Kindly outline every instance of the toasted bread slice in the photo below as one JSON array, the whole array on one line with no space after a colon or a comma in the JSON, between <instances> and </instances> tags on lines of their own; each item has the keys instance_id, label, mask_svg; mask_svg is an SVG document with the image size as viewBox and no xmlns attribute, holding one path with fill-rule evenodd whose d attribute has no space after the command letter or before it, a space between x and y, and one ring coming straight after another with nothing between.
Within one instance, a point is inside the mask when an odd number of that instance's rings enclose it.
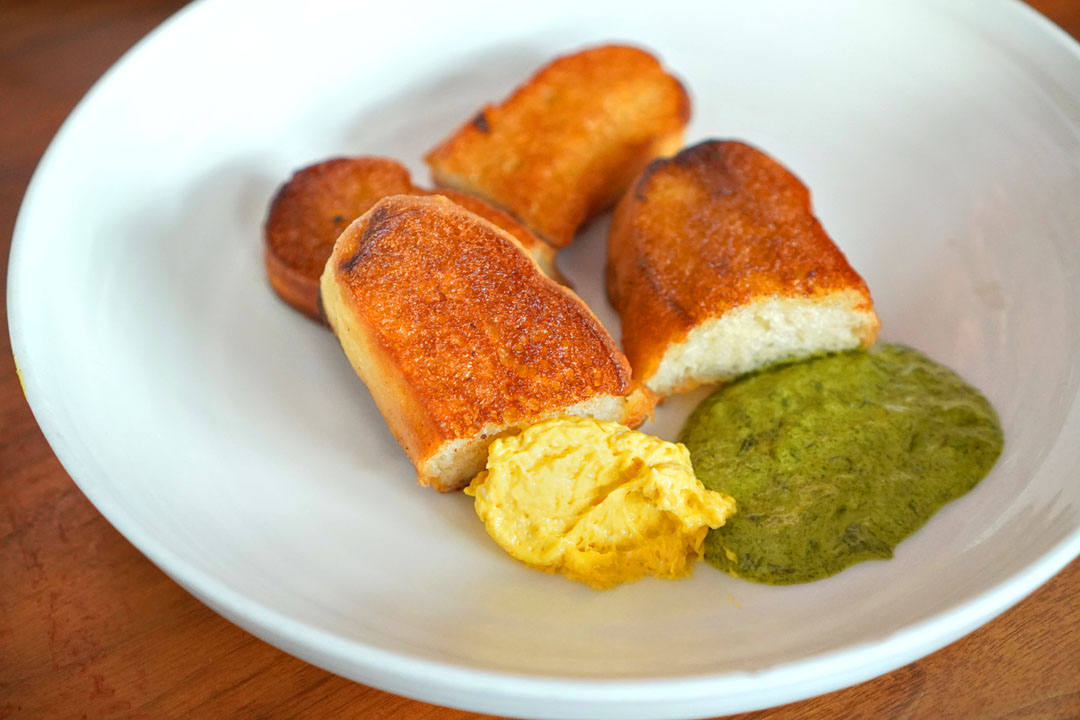
<instances>
[{"instance_id":1,"label":"toasted bread slice","mask_svg":"<svg viewBox=\"0 0 1080 720\"><path fill-rule=\"evenodd\" d=\"M388 425L416 467L419 483L445 492L462 488L485 465L487 448L492 440L546 418L563 414L592 417L637 425L651 409L651 395L631 384L630 365L600 323L579 298L541 273L537 264L509 233L442 197L398 196L385 197L341 234L321 278L322 303L330 323L358 375L365 382Z\"/></svg>"},{"instance_id":2,"label":"toasted bread slice","mask_svg":"<svg viewBox=\"0 0 1080 720\"><path fill-rule=\"evenodd\" d=\"M265 227L265 263L271 286L290 305L317 321L325 322L318 307L319 278L340 232L383 197L398 194L428 194L432 191L413 186L407 168L389 158L363 156L327 160L300 170L280 188L271 205ZM455 201L510 232L536 259L545 273L562 283L563 279L556 269L553 248L532 233L508 214L476 198L450 191L444 191Z\"/></svg>"},{"instance_id":3,"label":"toasted bread slice","mask_svg":"<svg viewBox=\"0 0 1080 720\"><path fill-rule=\"evenodd\" d=\"M608 296L622 319L622 342L637 379L662 396L729 379L775 362L873 344L880 324L866 285L812 214L809 191L796 177L764 153L739 142L706 141L649 166L618 205L610 228L607 284Z\"/></svg>"},{"instance_id":4,"label":"toasted bread slice","mask_svg":"<svg viewBox=\"0 0 1080 720\"><path fill-rule=\"evenodd\" d=\"M501 104L485 106L476 116L426 156L436 184L474 194L512 213L545 240L560 248L570 243L576 231L587 219L615 204L628 184L654 157L674 153L681 144L683 130L690 116L690 101L681 83L662 68L656 57L633 47L608 45L561 57L543 68Z\"/></svg>"}]
</instances>

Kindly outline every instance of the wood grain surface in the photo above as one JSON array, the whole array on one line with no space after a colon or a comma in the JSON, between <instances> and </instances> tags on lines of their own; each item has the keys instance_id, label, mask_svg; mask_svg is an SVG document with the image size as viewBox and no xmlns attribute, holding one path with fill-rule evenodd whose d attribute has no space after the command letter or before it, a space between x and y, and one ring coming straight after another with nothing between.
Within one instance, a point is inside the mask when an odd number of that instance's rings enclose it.
<instances>
[{"instance_id":1,"label":"wood grain surface","mask_svg":"<svg viewBox=\"0 0 1080 720\"><path fill-rule=\"evenodd\" d=\"M15 374L6 331L0 369L0 718L304 718L422 718L440 720L483 717L401 698L336 677L281 652L217 616L161 573L102 518L71 481L45 442L22 395ZM991 623L929 657L861 685L791 705L739 716L743 718L1080 718L1080 561L1075 561L1045 586ZM18 206L34 167L61 122L84 92L124 51L182 4L174 0L25 1L0 0L0 233L5 280L7 252ZM1074 35L1080 34L1080 0L1041 0L1031 3Z\"/></svg>"}]
</instances>

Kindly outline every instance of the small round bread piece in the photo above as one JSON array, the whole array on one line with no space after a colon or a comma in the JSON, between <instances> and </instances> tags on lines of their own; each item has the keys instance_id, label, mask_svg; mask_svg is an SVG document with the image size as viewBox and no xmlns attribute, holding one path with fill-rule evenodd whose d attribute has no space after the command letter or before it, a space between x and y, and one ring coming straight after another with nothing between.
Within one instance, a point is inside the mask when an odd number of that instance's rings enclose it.
<instances>
[{"instance_id":1,"label":"small round bread piece","mask_svg":"<svg viewBox=\"0 0 1080 720\"><path fill-rule=\"evenodd\" d=\"M315 320L325 324L319 305L319 279L337 238L350 223L368 210L382 197L412 192L413 188L408 170L395 160L379 157L332 158L299 170L280 189L271 204L265 226L265 262L270 284L278 295L293 307Z\"/></svg>"},{"instance_id":2,"label":"small round bread piece","mask_svg":"<svg viewBox=\"0 0 1080 720\"><path fill-rule=\"evenodd\" d=\"M774 363L873 344L880 324L865 282L854 270L812 213L809 191L795 176L769 156L744 143L713 140L690 147L671 158L654 161L630 188L616 209L609 233L607 292L622 321L622 343L637 380L661 396L687 391L699 385L721 382Z\"/></svg>"}]
</instances>

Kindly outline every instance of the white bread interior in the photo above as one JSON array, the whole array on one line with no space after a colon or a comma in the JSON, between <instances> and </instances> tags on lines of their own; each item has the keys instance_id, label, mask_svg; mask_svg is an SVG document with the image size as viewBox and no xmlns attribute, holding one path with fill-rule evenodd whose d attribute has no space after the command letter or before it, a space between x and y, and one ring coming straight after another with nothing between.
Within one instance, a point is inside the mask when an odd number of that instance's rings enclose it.
<instances>
[{"instance_id":1,"label":"white bread interior","mask_svg":"<svg viewBox=\"0 0 1080 720\"><path fill-rule=\"evenodd\" d=\"M458 490L466 486L473 477L486 467L489 446L497 438L519 432L527 426L551 417L566 416L584 417L617 422L626 425L637 426L651 409L653 403L639 390L625 397L610 395L597 396L559 411L541 415L524 423L510 425L485 427L482 432L470 438L445 440L426 461L418 474L420 484L429 485L443 492Z\"/></svg>"},{"instance_id":2,"label":"white bread interior","mask_svg":"<svg viewBox=\"0 0 1080 720\"><path fill-rule=\"evenodd\" d=\"M728 381L738 376L779 362L795 360L818 354L852 349L873 344L880 322L872 309L868 309L865 295L857 290L841 290L813 299L772 296L756 299L717 317L710 318L693 327L683 341L669 343L654 374L644 380L648 388L661 396L682 392L699 385Z\"/></svg>"}]
</instances>

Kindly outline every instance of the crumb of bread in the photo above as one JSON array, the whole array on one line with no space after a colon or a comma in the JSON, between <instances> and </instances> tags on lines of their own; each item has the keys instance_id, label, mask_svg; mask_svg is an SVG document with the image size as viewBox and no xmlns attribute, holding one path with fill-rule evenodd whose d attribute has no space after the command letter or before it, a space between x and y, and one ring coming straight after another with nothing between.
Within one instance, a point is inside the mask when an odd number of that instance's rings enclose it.
<instances>
[{"instance_id":1,"label":"crumb of bread","mask_svg":"<svg viewBox=\"0 0 1080 720\"><path fill-rule=\"evenodd\" d=\"M874 343L878 324L876 315L861 308L866 300L862 293L851 290L831 293L819 299L769 297L754 301L695 326L682 341L669 345L655 373L646 382L649 388L660 395L668 395L704 383L722 382L765 366L818 354L846 350Z\"/></svg>"},{"instance_id":2,"label":"crumb of bread","mask_svg":"<svg viewBox=\"0 0 1080 720\"><path fill-rule=\"evenodd\" d=\"M427 460L420 475L421 483L426 479L430 485L441 491L454 491L465 487L477 473L483 470L487 461L489 447L494 440L521 431L521 426L488 426L479 434L469 438L444 441L438 451ZM598 396L542 417L540 420L561 416L579 417L637 425L651 407L651 401L635 393L625 397L612 395Z\"/></svg>"}]
</instances>

